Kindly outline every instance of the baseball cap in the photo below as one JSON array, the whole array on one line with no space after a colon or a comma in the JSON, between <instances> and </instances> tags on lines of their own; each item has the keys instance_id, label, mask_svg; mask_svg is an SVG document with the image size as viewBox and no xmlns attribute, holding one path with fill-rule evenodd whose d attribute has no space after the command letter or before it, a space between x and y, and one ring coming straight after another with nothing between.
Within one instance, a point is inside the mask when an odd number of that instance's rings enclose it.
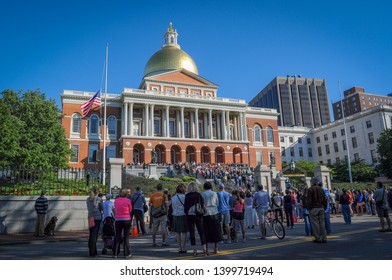
<instances>
[{"instance_id":1,"label":"baseball cap","mask_svg":"<svg viewBox=\"0 0 392 280\"><path fill-rule=\"evenodd\" d=\"M222 183L220 183L218 187L220 188L218 189L223 189L224 188L224 184Z\"/></svg>"}]
</instances>

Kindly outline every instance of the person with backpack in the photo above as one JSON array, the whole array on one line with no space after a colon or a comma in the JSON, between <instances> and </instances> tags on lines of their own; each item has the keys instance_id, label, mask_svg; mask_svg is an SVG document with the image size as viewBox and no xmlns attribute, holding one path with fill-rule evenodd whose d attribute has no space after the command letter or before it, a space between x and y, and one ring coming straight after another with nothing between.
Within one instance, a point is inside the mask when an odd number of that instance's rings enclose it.
<instances>
[{"instance_id":1,"label":"person with backpack","mask_svg":"<svg viewBox=\"0 0 392 280\"><path fill-rule=\"evenodd\" d=\"M380 220L381 230L380 228L379 232L390 232L392 231L391 224L391 219L390 221L388 210L389 212L388 201L388 193L385 189L382 182L378 181L377 184L377 188L374 193L373 197L376 203L376 208L378 216ZM386 222L388 227L386 230L385 227L385 220Z\"/></svg>"},{"instance_id":2,"label":"person with backpack","mask_svg":"<svg viewBox=\"0 0 392 280\"><path fill-rule=\"evenodd\" d=\"M131 199L132 207L132 221L134 217L136 219L136 223L138 230L140 229L143 235L146 234L144 218L144 210L145 205L147 205L145 198L142 191L140 187L136 187L136 192L132 195Z\"/></svg>"},{"instance_id":3,"label":"person with backpack","mask_svg":"<svg viewBox=\"0 0 392 280\"><path fill-rule=\"evenodd\" d=\"M272 206L271 204L272 211L273 209L275 219L279 219L279 215L282 223L283 223L283 199L278 193L274 192L272 194L271 200Z\"/></svg>"},{"instance_id":4,"label":"person with backpack","mask_svg":"<svg viewBox=\"0 0 392 280\"><path fill-rule=\"evenodd\" d=\"M290 193L290 190L286 189L285 193L287 194L283 197L284 208L285 214L286 215L287 227L293 229L294 225L293 224L293 203L294 205L293 199Z\"/></svg>"}]
</instances>

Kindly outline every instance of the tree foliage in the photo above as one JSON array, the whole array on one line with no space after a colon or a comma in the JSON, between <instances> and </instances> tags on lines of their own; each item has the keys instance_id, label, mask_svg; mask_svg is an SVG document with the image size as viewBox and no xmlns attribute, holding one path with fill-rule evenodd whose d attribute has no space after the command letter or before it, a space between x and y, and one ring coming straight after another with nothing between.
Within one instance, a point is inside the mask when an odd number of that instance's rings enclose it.
<instances>
[{"instance_id":1,"label":"tree foliage","mask_svg":"<svg viewBox=\"0 0 392 280\"><path fill-rule=\"evenodd\" d=\"M46 100L46 96L38 90L22 92L17 93L9 89L2 92L0 98L0 165L23 166L62 167L67 167L67 156L70 152L64 129L61 123L61 115L54 101L55 100Z\"/></svg>"},{"instance_id":2,"label":"tree foliage","mask_svg":"<svg viewBox=\"0 0 392 280\"><path fill-rule=\"evenodd\" d=\"M372 167L371 165L366 164L364 160L357 160L351 164L351 170L353 182L369 182L373 181L377 173ZM340 182L350 182L349 176L349 172L348 163L345 161L340 161L339 163L335 163L332 167L334 180Z\"/></svg>"},{"instance_id":3,"label":"tree foliage","mask_svg":"<svg viewBox=\"0 0 392 280\"><path fill-rule=\"evenodd\" d=\"M384 175L389 178L392 178L392 129L386 129L385 131L381 133L379 139L378 137L377 152L379 157L379 161L380 163L378 167L380 172Z\"/></svg>"}]
</instances>

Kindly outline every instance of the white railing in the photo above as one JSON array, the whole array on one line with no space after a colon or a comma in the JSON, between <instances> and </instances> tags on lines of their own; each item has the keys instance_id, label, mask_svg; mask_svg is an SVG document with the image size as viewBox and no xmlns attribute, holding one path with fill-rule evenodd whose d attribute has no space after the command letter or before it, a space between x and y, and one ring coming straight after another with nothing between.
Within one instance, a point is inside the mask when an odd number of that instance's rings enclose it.
<instances>
[{"instance_id":1,"label":"white railing","mask_svg":"<svg viewBox=\"0 0 392 280\"><path fill-rule=\"evenodd\" d=\"M225 98L208 96L204 96L188 94L183 93L167 92L162 92L145 90L128 88L124 88L123 93L151 95L156 96L166 96L170 97L187 98L201 100L221 101L224 102L237 103L246 104L245 100L229 98Z\"/></svg>"}]
</instances>

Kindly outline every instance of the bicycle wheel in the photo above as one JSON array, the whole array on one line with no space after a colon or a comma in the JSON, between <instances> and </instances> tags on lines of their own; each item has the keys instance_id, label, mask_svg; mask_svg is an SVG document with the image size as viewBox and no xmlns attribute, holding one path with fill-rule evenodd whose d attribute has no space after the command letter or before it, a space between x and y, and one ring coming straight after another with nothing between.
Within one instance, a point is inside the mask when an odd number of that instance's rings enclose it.
<instances>
[{"instance_id":1,"label":"bicycle wheel","mask_svg":"<svg viewBox=\"0 0 392 280\"><path fill-rule=\"evenodd\" d=\"M284 227L280 221L276 219L275 218L272 222L272 228L274 233L279 239L283 239L285 236L285 231Z\"/></svg>"}]
</instances>

